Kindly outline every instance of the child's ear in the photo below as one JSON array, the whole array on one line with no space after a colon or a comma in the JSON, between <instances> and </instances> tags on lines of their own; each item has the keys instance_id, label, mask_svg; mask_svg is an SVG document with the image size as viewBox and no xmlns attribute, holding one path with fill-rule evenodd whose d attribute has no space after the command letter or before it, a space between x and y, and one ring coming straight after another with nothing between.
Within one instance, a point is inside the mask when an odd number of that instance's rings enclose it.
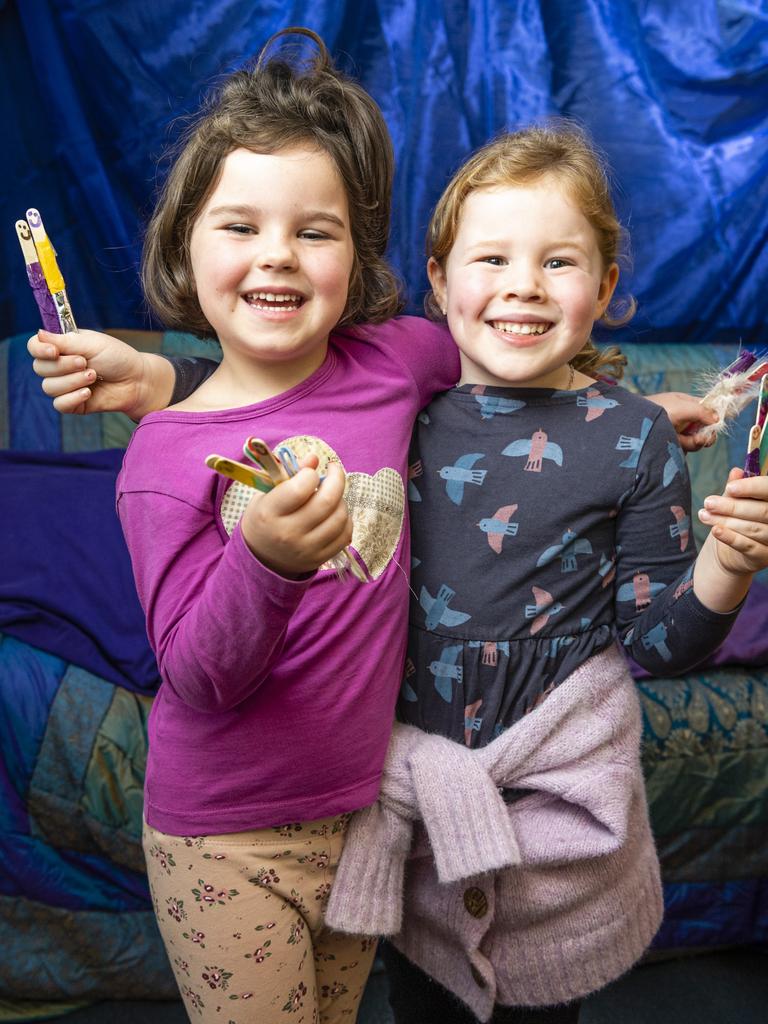
<instances>
[{"instance_id":1,"label":"child's ear","mask_svg":"<svg viewBox=\"0 0 768 1024\"><path fill-rule=\"evenodd\" d=\"M444 268L434 257L430 257L427 264L427 273L435 300L442 313L445 315L447 307L447 299L446 276Z\"/></svg>"},{"instance_id":2,"label":"child's ear","mask_svg":"<svg viewBox=\"0 0 768 1024\"><path fill-rule=\"evenodd\" d=\"M613 296L619 277L619 268L616 263L612 263L603 275L597 297L596 315L595 319L600 319L604 314Z\"/></svg>"}]
</instances>

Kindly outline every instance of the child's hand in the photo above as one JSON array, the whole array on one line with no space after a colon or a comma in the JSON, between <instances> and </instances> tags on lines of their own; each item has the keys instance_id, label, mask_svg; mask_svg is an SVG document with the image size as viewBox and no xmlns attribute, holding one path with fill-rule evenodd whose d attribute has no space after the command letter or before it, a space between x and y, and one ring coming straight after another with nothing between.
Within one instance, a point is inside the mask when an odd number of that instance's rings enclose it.
<instances>
[{"instance_id":1,"label":"child's hand","mask_svg":"<svg viewBox=\"0 0 768 1024\"><path fill-rule=\"evenodd\" d=\"M714 444L715 436L701 431L690 434L684 433L693 425L703 427L712 425L718 421L717 415L703 405L697 398L682 392L665 392L645 397L664 408L676 431L681 448L686 452L694 452Z\"/></svg>"},{"instance_id":2,"label":"child's hand","mask_svg":"<svg viewBox=\"0 0 768 1024\"><path fill-rule=\"evenodd\" d=\"M321 486L316 470L317 458L313 456L302 460L302 467L296 475L265 495L255 494L241 519L241 530L248 547L265 566L283 576L296 577L312 571L337 554L352 540L352 526L344 500L345 476L339 464L330 464Z\"/></svg>"},{"instance_id":3,"label":"child's hand","mask_svg":"<svg viewBox=\"0 0 768 1024\"><path fill-rule=\"evenodd\" d=\"M166 359L146 353L142 353L110 335L88 330L65 334L55 334L41 330L29 340L27 347L34 360L33 371L43 378L42 390L54 400L54 407L61 413L87 413L109 411L121 411L136 419L168 402L173 388L173 369ZM155 394L166 399L158 404Z\"/></svg>"},{"instance_id":4,"label":"child's hand","mask_svg":"<svg viewBox=\"0 0 768 1024\"><path fill-rule=\"evenodd\" d=\"M699 520L712 527L711 533L717 543L715 553L720 567L728 573L735 575L749 575L768 567L768 476L746 478L741 469L731 469L724 495L706 497L703 509L699 511Z\"/></svg>"}]
</instances>

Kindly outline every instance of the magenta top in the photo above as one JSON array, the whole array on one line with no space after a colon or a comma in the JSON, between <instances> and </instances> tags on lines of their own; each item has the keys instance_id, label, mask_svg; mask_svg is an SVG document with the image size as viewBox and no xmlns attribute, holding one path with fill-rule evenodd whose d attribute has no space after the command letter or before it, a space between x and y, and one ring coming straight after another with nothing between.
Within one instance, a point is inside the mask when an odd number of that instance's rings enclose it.
<instances>
[{"instance_id":1,"label":"magenta top","mask_svg":"<svg viewBox=\"0 0 768 1024\"><path fill-rule=\"evenodd\" d=\"M405 316L381 325L335 331L324 364L297 387L256 405L214 412L161 411L145 416L133 435L117 485L118 508L162 681L150 715L144 815L150 825L169 834L190 835L248 830L350 812L376 800L402 669L408 607L409 539L405 493L408 446L414 417L436 392L451 386L459 375L458 353L445 327ZM349 477L347 499L354 524L353 544L373 579L366 584L338 581L333 570L321 569L310 580L290 581L266 569L247 548L237 524L251 491L211 472L203 460L211 453L242 460L242 444L249 435L263 438L272 448L289 439L298 456L309 451L338 456Z\"/></svg>"}]
</instances>

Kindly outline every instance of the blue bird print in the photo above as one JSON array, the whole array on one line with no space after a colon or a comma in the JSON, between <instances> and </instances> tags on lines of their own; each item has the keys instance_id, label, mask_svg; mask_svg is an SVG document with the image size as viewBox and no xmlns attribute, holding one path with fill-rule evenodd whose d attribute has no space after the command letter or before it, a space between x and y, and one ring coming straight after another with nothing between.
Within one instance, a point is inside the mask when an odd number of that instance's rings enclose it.
<instances>
[{"instance_id":1,"label":"blue bird print","mask_svg":"<svg viewBox=\"0 0 768 1024\"><path fill-rule=\"evenodd\" d=\"M667 584L652 582L647 574L638 572L633 577L631 582L624 583L616 592L616 599L620 602L627 602L634 601L636 611L640 611L649 606L653 597L665 589Z\"/></svg>"},{"instance_id":2,"label":"blue bird print","mask_svg":"<svg viewBox=\"0 0 768 1024\"><path fill-rule=\"evenodd\" d=\"M669 526L669 532L672 537L678 537L680 542L680 550L685 551L688 545L690 533L690 518L686 513L683 507L676 505L674 505L669 508L675 519L675 523Z\"/></svg>"},{"instance_id":3,"label":"blue bird print","mask_svg":"<svg viewBox=\"0 0 768 1024\"><path fill-rule=\"evenodd\" d=\"M663 622L659 622L647 633L640 637L641 643L646 650L654 649L661 658L666 662L670 661L672 656L671 652L666 643L668 631Z\"/></svg>"},{"instance_id":4,"label":"blue bird print","mask_svg":"<svg viewBox=\"0 0 768 1024\"><path fill-rule=\"evenodd\" d=\"M634 437L621 435L615 447L619 451L630 451L631 453L627 458L620 463L620 467L625 468L634 468L638 466L639 459L644 443L647 438L652 426L652 421L648 418L643 418L639 437Z\"/></svg>"},{"instance_id":5,"label":"blue bird print","mask_svg":"<svg viewBox=\"0 0 768 1024\"><path fill-rule=\"evenodd\" d=\"M685 457L683 451L676 442L667 442L667 448L669 457L665 464L663 472L663 487L667 487L679 473L684 473L685 469Z\"/></svg>"},{"instance_id":6,"label":"blue bird print","mask_svg":"<svg viewBox=\"0 0 768 1024\"><path fill-rule=\"evenodd\" d=\"M452 697L452 680L460 684L463 678L463 668L455 663L463 650L461 644L445 648L442 652L439 660L432 661L429 666L429 671L433 675L435 688L444 701L450 704Z\"/></svg>"},{"instance_id":7,"label":"blue bird print","mask_svg":"<svg viewBox=\"0 0 768 1024\"><path fill-rule=\"evenodd\" d=\"M588 389L585 394L579 394L576 399L576 403L577 407L586 408L587 412L585 418L585 422L590 422L598 418L607 410L613 409L619 404L617 400L602 395L598 389Z\"/></svg>"},{"instance_id":8,"label":"blue bird print","mask_svg":"<svg viewBox=\"0 0 768 1024\"><path fill-rule=\"evenodd\" d=\"M440 624L450 627L459 625L471 618L470 614L451 610L449 605L455 595L455 591L443 583L433 599L424 585L421 588L419 601L426 614L425 626L427 630L433 630Z\"/></svg>"},{"instance_id":9,"label":"blue bird print","mask_svg":"<svg viewBox=\"0 0 768 1024\"><path fill-rule=\"evenodd\" d=\"M484 395L485 385L478 385L472 388L472 392L480 408L481 419L490 420L496 415L506 415L517 411L527 404L523 401L506 398L502 396L488 396Z\"/></svg>"},{"instance_id":10,"label":"blue bird print","mask_svg":"<svg viewBox=\"0 0 768 1024\"><path fill-rule=\"evenodd\" d=\"M510 518L519 509L517 504L499 507L492 517L482 518L477 524L480 529L488 535L488 542L490 546L497 554L501 553L504 536L516 536L519 526L518 522L511 522Z\"/></svg>"},{"instance_id":11,"label":"blue bird print","mask_svg":"<svg viewBox=\"0 0 768 1024\"><path fill-rule=\"evenodd\" d=\"M693 574L693 566L690 566L680 581L673 594L673 598L675 601L692 588L693 584L692 576Z\"/></svg>"},{"instance_id":12,"label":"blue bird print","mask_svg":"<svg viewBox=\"0 0 768 1024\"><path fill-rule=\"evenodd\" d=\"M551 617L563 611L565 606L561 603L555 601L550 593L536 586L531 586L535 604L525 606L525 618L534 618L530 628L530 635L533 635L545 626Z\"/></svg>"},{"instance_id":13,"label":"blue bird print","mask_svg":"<svg viewBox=\"0 0 768 1024\"><path fill-rule=\"evenodd\" d=\"M466 746L471 746L474 733L479 732L483 719L477 716L478 711L483 702L481 698L464 707L464 736Z\"/></svg>"},{"instance_id":14,"label":"blue bird print","mask_svg":"<svg viewBox=\"0 0 768 1024\"><path fill-rule=\"evenodd\" d=\"M526 456L527 460L523 470L533 472L541 472L544 459L551 460L558 466L563 466L563 453L561 447L557 444L548 440L548 435L541 429L534 432L530 439L520 439L511 443L502 450L501 454L509 457Z\"/></svg>"},{"instance_id":15,"label":"blue bird print","mask_svg":"<svg viewBox=\"0 0 768 1024\"><path fill-rule=\"evenodd\" d=\"M417 694L407 680L404 679L401 687L401 694L404 700L408 702L417 702L418 698Z\"/></svg>"},{"instance_id":16,"label":"blue bird print","mask_svg":"<svg viewBox=\"0 0 768 1024\"><path fill-rule=\"evenodd\" d=\"M600 556L600 563L598 569L598 574L601 578L601 587L604 588L610 584L615 577L616 567L616 560L618 553L618 548L616 553L609 558L602 552Z\"/></svg>"},{"instance_id":17,"label":"blue bird print","mask_svg":"<svg viewBox=\"0 0 768 1024\"><path fill-rule=\"evenodd\" d=\"M469 453L459 457L453 465L442 467L439 471L440 477L446 481L446 494L455 505L460 505L463 499L464 491L464 485L469 483L481 486L487 474L487 470L476 470L472 469L476 462L484 457L484 453Z\"/></svg>"},{"instance_id":18,"label":"blue bird print","mask_svg":"<svg viewBox=\"0 0 768 1024\"><path fill-rule=\"evenodd\" d=\"M562 542L548 547L540 556L536 564L540 567L548 564L559 556L561 560L561 573L576 571L578 567L577 559L579 554L592 554L592 545L587 539L579 539L578 535L570 529L566 529L562 536Z\"/></svg>"},{"instance_id":19,"label":"blue bird print","mask_svg":"<svg viewBox=\"0 0 768 1024\"><path fill-rule=\"evenodd\" d=\"M545 651L545 656L551 658L555 658L563 647L568 646L574 642L576 636L570 635L562 635L551 638L548 648Z\"/></svg>"},{"instance_id":20,"label":"blue bird print","mask_svg":"<svg viewBox=\"0 0 768 1024\"><path fill-rule=\"evenodd\" d=\"M482 664L494 666L497 664L499 651L508 658L510 653L510 646L509 641L468 641L467 646L471 648L483 647L481 659Z\"/></svg>"}]
</instances>

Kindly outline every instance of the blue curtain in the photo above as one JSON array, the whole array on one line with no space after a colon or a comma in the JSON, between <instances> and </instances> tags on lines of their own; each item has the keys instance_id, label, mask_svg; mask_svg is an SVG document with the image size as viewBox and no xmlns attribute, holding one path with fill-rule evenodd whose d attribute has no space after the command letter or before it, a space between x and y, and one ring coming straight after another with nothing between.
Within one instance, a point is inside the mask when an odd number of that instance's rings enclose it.
<instances>
[{"instance_id":1,"label":"blue curtain","mask_svg":"<svg viewBox=\"0 0 768 1024\"><path fill-rule=\"evenodd\" d=\"M631 233L633 261L622 282L640 301L640 312L616 340L767 343L768 335L768 14L764 0L315 0L311 2L227 0L0 0L0 107L6 134L0 177L6 223L1 233L4 277L0 285L0 337L36 327L37 319L13 225L29 206L38 206L57 250L77 319L84 326L150 327L136 278L141 232L165 165L157 163L173 134L168 125L196 107L205 84L253 55L272 31L300 23L320 32L344 69L354 74L380 103L392 132L398 165L390 255L406 281L412 310L419 310L424 289L423 236L431 207L462 157L497 132L556 112L586 123L614 169L618 210Z\"/></svg>"}]
</instances>

